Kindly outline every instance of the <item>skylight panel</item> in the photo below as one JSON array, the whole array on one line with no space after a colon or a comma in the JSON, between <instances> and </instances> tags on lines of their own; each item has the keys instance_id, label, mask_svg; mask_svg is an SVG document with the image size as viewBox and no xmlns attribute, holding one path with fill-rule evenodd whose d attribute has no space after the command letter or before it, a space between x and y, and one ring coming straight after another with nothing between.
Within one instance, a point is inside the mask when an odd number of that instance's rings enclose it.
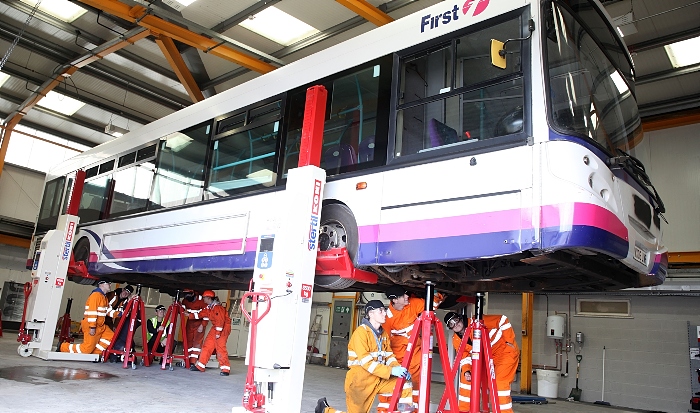
<instances>
[{"instance_id":1,"label":"skylight panel","mask_svg":"<svg viewBox=\"0 0 700 413\"><path fill-rule=\"evenodd\" d=\"M284 46L288 46L296 42L319 32L317 29L292 16L273 6L271 6L240 23L241 26L271 40Z\"/></svg>"},{"instance_id":2,"label":"skylight panel","mask_svg":"<svg viewBox=\"0 0 700 413\"><path fill-rule=\"evenodd\" d=\"M674 68L677 68L692 65L700 63L700 36L663 46Z\"/></svg>"},{"instance_id":3,"label":"skylight panel","mask_svg":"<svg viewBox=\"0 0 700 413\"><path fill-rule=\"evenodd\" d=\"M87 10L67 0L43 0L38 9L69 24L87 12ZM21 1L35 7L37 0L21 0Z\"/></svg>"},{"instance_id":4,"label":"skylight panel","mask_svg":"<svg viewBox=\"0 0 700 413\"><path fill-rule=\"evenodd\" d=\"M85 105L85 103L53 91L50 91L47 95L38 102L37 105L56 111L69 116L73 115L80 108Z\"/></svg>"},{"instance_id":5,"label":"skylight panel","mask_svg":"<svg viewBox=\"0 0 700 413\"><path fill-rule=\"evenodd\" d=\"M2 72L0 72L0 88L10 77L9 75Z\"/></svg>"}]
</instances>

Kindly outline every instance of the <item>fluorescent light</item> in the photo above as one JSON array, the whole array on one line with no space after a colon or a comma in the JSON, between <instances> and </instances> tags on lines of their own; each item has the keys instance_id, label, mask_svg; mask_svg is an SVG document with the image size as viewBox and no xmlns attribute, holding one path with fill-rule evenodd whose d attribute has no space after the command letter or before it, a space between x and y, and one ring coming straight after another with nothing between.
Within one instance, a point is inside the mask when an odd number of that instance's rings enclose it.
<instances>
[{"instance_id":1,"label":"fluorescent light","mask_svg":"<svg viewBox=\"0 0 700 413\"><path fill-rule=\"evenodd\" d=\"M2 86L10 77L9 75L2 72L0 72L0 86Z\"/></svg>"},{"instance_id":2,"label":"fluorescent light","mask_svg":"<svg viewBox=\"0 0 700 413\"><path fill-rule=\"evenodd\" d=\"M85 103L72 98L53 91L50 91L47 95L38 102L37 105L56 111L69 116L73 115L80 108L85 105Z\"/></svg>"},{"instance_id":3,"label":"fluorescent light","mask_svg":"<svg viewBox=\"0 0 700 413\"><path fill-rule=\"evenodd\" d=\"M124 128L119 127L115 125L110 122L105 128L105 133L116 137L120 137L129 132L129 130Z\"/></svg>"},{"instance_id":4,"label":"fluorescent light","mask_svg":"<svg viewBox=\"0 0 700 413\"><path fill-rule=\"evenodd\" d=\"M317 29L290 15L273 6L271 6L240 23L241 26L273 41L282 45L287 46L307 37L320 32Z\"/></svg>"},{"instance_id":5,"label":"fluorescent light","mask_svg":"<svg viewBox=\"0 0 700 413\"><path fill-rule=\"evenodd\" d=\"M700 63L700 36L663 46L674 68L677 68L692 65Z\"/></svg>"},{"instance_id":6,"label":"fluorescent light","mask_svg":"<svg viewBox=\"0 0 700 413\"><path fill-rule=\"evenodd\" d=\"M618 32L622 37L628 36L638 32L634 23L634 17L632 12L629 12L624 15L613 18L613 24L615 25Z\"/></svg>"},{"instance_id":7,"label":"fluorescent light","mask_svg":"<svg viewBox=\"0 0 700 413\"><path fill-rule=\"evenodd\" d=\"M178 11L181 11L186 7L193 3L196 0L163 0L163 3L174 9Z\"/></svg>"},{"instance_id":8,"label":"fluorescent light","mask_svg":"<svg viewBox=\"0 0 700 413\"><path fill-rule=\"evenodd\" d=\"M87 12L87 10L67 0L43 0L39 7L39 10L64 21L70 23ZM37 0L21 0L21 1L35 7Z\"/></svg>"}]
</instances>

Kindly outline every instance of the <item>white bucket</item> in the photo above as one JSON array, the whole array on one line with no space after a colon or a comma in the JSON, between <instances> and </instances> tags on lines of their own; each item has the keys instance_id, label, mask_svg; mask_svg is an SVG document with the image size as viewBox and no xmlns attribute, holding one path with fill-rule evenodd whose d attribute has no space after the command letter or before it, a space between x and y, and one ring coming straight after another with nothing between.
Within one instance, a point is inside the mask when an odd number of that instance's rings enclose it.
<instances>
[{"instance_id":1,"label":"white bucket","mask_svg":"<svg viewBox=\"0 0 700 413\"><path fill-rule=\"evenodd\" d=\"M558 394L558 387L560 379L560 371L556 370L550 370L536 369L537 381L537 395L541 397L553 398L557 398Z\"/></svg>"}]
</instances>

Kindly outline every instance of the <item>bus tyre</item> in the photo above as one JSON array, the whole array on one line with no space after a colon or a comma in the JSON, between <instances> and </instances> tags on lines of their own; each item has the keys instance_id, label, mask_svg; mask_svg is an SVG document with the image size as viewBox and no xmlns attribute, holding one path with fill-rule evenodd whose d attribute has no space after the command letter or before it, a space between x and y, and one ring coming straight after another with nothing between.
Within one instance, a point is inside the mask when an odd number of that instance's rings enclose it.
<instances>
[{"instance_id":1,"label":"bus tyre","mask_svg":"<svg viewBox=\"0 0 700 413\"><path fill-rule=\"evenodd\" d=\"M75 262L81 261L85 264L86 268L88 268L90 252L90 244L88 238L83 237L76 243L73 252ZM74 276L70 280L82 285L93 285L96 280L91 278L81 277Z\"/></svg>"},{"instance_id":2,"label":"bus tyre","mask_svg":"<svg viewBox=\"0 0 700 413\"><path fill-rule=\"evenodd\" d=\"M325 251L337 248L346 248L351 259L354 263L359 247L359 240L357 224L351 211L347 206L340 204L323 205L321 215L318 247L320 251ZM355 280L339 277L341 276L315 276L315 285L328 289L341 290L352 286L355 282Z\"/></svg>"}]
</instances>

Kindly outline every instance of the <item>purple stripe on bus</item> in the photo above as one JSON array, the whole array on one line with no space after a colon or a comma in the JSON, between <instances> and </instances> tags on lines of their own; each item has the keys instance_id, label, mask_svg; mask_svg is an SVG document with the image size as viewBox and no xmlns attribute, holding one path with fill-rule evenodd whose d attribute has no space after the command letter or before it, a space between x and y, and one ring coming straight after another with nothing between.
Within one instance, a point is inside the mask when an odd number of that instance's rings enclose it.
<instances>
[{"instance_id":1,"label":"purple stripe on bus","mask_svg":"<svg viewBox=\"0 0 700 413\"><path fill-rule=\"evenodd\" d=\"M599 252L620 259L627 258L629 247L628 241L602 229L589 226L578 225L563 230L559 227L545 228L541 231L541 248L544 250L549 250L571 248L582 248Z\"/></svg>"},{"instance_id":2,"label":"purple stripe on bus","mask_svg":"<svg viewBox=\"0 0 700 413\"><path fill-rule=\"evenodd\" d=\"M558 227L564 230L571 226L581 226L594 227L609 232L626 241L628 240L628 233L627 229L617 216L609 210L594 204L576 203L568 204L547 205L542 207L542 221L541 225L543 228L552 227Z\"/></svg>"},{"instance_id":3,"label":"purple stripe on bus","mask_svg":"<svg viewBox=\"0 0 700 413\"><path fill-rule=\"evenodd\" d=\"M132 272L143 273L188 273L200 271L229 270L252 270L255 262L255 251L249 251L244 254L213 256L180 258L162 259L158 260L150 259L131 261L119 261L111 263L91 263L91 269L90 273L94 275ZM109 264L117 265L129 269L127 270L109 267Z\"/></svg>"}]
</instances>

